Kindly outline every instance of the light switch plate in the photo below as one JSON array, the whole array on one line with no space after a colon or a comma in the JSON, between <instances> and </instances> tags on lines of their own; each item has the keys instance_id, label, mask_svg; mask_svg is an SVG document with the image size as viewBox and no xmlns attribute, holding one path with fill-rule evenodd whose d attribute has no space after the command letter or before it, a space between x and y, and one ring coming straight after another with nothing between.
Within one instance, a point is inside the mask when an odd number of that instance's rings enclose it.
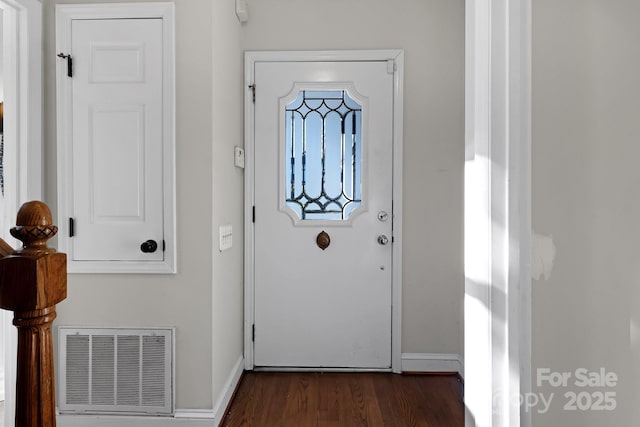
<instances>
[{"instance_id":1,"label":"light switch plate","mask_svg":"<svg viewBox=\"0 0 640 427\"><path fill-rule=\"evenodd\" d=\"M221 252L227 250L231 248L233 243L232 240L232 225L219 226L219 249Z\"/></svg>"},{"instance_id":2,"label":"light switch plate","mask_svg":"<svg viewBox=\"0 0 640 427\"><path fill-rule=\"evenodd\" d=\"M245 156L244 149L236 146L234 149L234 164L236 167L243 168L245 167Z\"/></svg>"}]
</instances>

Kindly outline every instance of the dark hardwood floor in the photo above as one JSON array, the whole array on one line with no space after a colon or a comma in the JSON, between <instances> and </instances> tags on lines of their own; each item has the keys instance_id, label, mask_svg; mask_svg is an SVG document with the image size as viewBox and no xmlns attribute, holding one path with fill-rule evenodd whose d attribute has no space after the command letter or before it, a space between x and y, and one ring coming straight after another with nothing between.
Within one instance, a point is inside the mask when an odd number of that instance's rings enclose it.
<instances>
[{"instance_id":1,"label":"dark hardwood floor","mask_svg":"<svg viewBox=\"0 0 640 427\"><path fill-rule=\"evenodd\" d=\"M246 371L220 426L227 427L249 426L254 427L355 427L361 426L376 427L460 427L464 426L463 384L457 375L400 375L388 373L279 373Z\"/></svg>"}]
</instances>

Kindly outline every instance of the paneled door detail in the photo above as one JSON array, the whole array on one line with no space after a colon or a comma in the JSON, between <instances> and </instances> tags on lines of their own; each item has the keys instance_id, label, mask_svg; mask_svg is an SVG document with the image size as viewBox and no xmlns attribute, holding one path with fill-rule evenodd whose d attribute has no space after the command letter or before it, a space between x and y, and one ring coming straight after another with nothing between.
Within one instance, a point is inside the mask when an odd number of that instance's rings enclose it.
<instances>
[{"instance_id":1,"label":"paneled door detail","mask_svg":"<svg viewBox=\"0 0 640 427\"><path fill-rule=\"evenodd\" d=\"M256 367L387 369L391 367L393 216L393 115L394 71L387 61L265 62L255 62L255 137L253 150L255 223L254 227L254 308L255 312L254 363Z\"/></svg>"},{"instance_id":2,"label":"paneled door detail","mask_svg":"<svg viewBox=\"0 0 640 427\"><path fill-rule=\"evenodd\" d=\"M120 261L163 260L163 222L163 80L162 19L80 19L72 21L73 89L73 206L74 236L71 240L73 261L114 260ZM144 242L149 242L145 251Z\"/></svg>"}]
</instances>

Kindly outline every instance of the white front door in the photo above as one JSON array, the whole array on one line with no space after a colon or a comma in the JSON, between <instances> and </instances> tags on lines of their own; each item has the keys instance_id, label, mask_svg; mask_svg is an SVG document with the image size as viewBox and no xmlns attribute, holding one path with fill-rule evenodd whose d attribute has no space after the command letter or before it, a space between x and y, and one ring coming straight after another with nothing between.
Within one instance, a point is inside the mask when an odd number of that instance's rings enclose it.
<instances>
[{"instance_id":1,"label":"white front door","mask_svg":"<svg viewBox=\"0 0 640 427\"><path fill-rule=\"evenodd\" d=\"M72 21L72 54L73 162L73 213L74 227L70 253L73 261L111 260L122 261L163 260L163 20L159 19L77 19ZM141 245L149 240L147 249Z\"/></svg>"},{"instance_id":2,"label":"white front door","mask_svg":"<svg viewBox=\"0 0 640 427\"><path fill-rule=\"evenodd\" d=\"M330 61L326 62L255 62L255 136L253 152L255 221L254 226L254 329L254 366L259 367L309 367L386 369L391 367L392 300L393 121L394 68L391 61Z\"/></svg>"}]
</instances>

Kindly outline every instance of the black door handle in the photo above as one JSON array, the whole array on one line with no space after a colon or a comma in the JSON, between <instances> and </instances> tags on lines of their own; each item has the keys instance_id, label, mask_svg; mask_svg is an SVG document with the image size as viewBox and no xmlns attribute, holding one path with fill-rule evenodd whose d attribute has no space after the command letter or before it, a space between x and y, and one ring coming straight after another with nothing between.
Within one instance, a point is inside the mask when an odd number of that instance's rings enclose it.
<instances>
[{"instance_id":1,"label":"black door handle","mask_svg":"<svg viewBox=\"0 0 640 427\"><path fill-rule=\"evenodd\" d=\"M158 247L158 245L156 241L152 240L146 240L148 241L142 243L140 247L141 251L144 253L152 253L156 251Z\"/></svg>"}]
</instances>

